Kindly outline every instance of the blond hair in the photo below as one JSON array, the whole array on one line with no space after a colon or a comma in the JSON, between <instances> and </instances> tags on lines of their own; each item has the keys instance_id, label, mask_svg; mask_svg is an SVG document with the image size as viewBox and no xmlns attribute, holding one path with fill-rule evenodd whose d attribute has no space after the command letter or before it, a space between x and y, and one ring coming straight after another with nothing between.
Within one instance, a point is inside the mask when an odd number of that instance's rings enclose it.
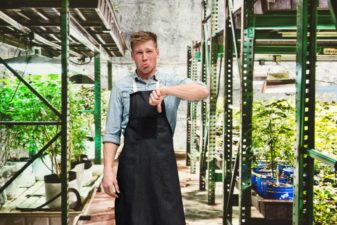
<instances>
[{"instance_id":1,"label":"blond hair","mask_svg":"<svg viewBox=\"0 0 337 225\"><path fill-rule=\"evenodd\" d=\"M154 33L146 31L139 31L141 32L136 32L131 34L130 42L131 50L133 51L134 46L138 43L143 43L147 41L152 40L154 42L156 49L157 47L157 35Z\"/></svg>"}]
</instances>

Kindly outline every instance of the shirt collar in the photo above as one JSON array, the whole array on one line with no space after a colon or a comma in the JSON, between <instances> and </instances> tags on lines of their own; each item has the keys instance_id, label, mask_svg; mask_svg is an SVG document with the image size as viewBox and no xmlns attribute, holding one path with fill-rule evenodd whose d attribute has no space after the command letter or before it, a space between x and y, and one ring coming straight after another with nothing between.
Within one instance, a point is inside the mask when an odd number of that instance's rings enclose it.
<instances>
[{"instance_id":1,"label":"shirt collar","mask_svg":"<svg viewBox=\"0 0 337 225\"><path fill-rule=\"evenodd\" d=\"M133 79L135 79L135 81L139 81L144 82L141 78L139 78L136 72L136 70L133 74ZM157 73L153 75L150 79L151 80L158 81L157 75L158 71Z\"/></svg>"}]
</instances>

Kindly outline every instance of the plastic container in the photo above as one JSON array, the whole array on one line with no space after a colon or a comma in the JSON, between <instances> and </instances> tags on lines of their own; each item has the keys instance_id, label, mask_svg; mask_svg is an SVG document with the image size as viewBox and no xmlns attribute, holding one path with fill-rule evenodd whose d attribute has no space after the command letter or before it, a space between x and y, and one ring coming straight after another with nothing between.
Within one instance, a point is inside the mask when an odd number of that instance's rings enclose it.
<instances>
[{"instance_id":1,"label":"plastic container","mask_svg":"<svg viewBox=\"0 0 337 225\"><path fill-rule=\"evenodd\" d=\"M291 200L293 199L294 191L293 185L288 184L284 184L279 186L276 186L272 184L267 184L266 189L267 194L267 198L281 200Z\"/></svg>"},{"instance_id":2,"label":"plastic container","mask_svg":"<svg viewBox=\"0 0 337 225\"><path fill-rule=\"evenodd\" d=\"M271 176L271 171L269 170L263 170L266 168L253 168L251 174L251 181L253 189L256 190L257 182L257 177L266 176Z\"/></svg>"},{"instance_id":3,"label":"plastic container","mask_svg":"<svg viewBox=\"0 0 337 225\"><path fill-rule=\"evenodd\" d=\"M267 195L266 189L267 183L272 181L272 177L269 175L261 175L256 177L256 191L260 196L264 198L268 196Z\"/></svg>"},{"instance_id":4,"label":"plastic container","mask_svg":"<svg viewBox=\"0 0 337 225\"><path fill-rule=\"evenodd\" d=\"M294 172L294 168L292 167L286 167L288 168L284 168L283 171L284 176L293 177Z\"/></svg>"}]
</instances>

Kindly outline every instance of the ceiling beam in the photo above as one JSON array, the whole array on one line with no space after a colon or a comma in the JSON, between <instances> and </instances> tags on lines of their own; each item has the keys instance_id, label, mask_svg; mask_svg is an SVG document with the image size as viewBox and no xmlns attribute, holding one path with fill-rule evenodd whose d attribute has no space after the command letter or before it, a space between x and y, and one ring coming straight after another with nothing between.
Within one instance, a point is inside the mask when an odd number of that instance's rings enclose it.
<instances>
[{"instance_id":1,"label":"ceiling beam","mask_svg":"<svg viewBox=\"0 0 337 225\"><path fill-rule=\"evenodd\" d=\"M21 32L25 34L27 34L33 37L35 41L37 41L50 47L61 50L61 46L55 43L50 41L39 35L31 31L29 28L22 25L10 17L6 14L4 12L0 11L0 19L1 19L6 22L13 27ZM78 53L70 50L70 53L75 56L79 57L82 56Z\"/></svg>"},{"instance_id":2,"label":"ceiling beam","mask_svg":"<svg viewBox=\"0 0 337 225\"><path fill-rule=\"evenodd\" d=\"M9 0L1 0L0 9L5 9L26 8L60 8L61 6L61 0ZM96 8L98 5L98 0L86 0L88 1L82 0L70 0L69 3L69 8Z\"/></svg>"},{"instance_id":3,"label":"ceiling beam","mask_svg":"<svg viewBox=\"0 0 337 225\"><path fill-rule=\"evenodd\" d=\"M291 30L295 30L297 29L296 22L296 16L294 13L288 12L289 13L267 14L257 14L253 17L255 17L255 29L259 30L268 29L274 29ZM317 29L334 29L335 27L331 16L329 12L325 11L326 12L319 12L318 15L318 25Z\"/></svg>"}]
</instances>

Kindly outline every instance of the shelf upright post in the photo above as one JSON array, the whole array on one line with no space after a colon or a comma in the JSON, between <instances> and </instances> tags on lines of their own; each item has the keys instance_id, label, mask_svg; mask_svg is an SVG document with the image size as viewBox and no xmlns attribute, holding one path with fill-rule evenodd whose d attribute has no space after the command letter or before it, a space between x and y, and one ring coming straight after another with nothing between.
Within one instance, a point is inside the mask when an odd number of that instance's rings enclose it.
<instances>
[{"instance_id":1,"label":"shelf upright post","mask_svg":"<svg viewBox=\"0 0 337 225\"><path fill-rule=\"evenodd\" d=\"M218 89L217 72L217 64L219 47L217 31L218 31L218 0L212 0L211 13L211 36L210 34L211 42L211 62L210 67L211 65L210 72L210 96L209 119L208 144L207 158L208 166L208 205L215 205L215 187L216 179L215 172L216 166L215 162L216 140L215 141L216 135L216 115L217 93Z\"/></svg>"},{"instance_id":2,"label":"shelf upright post","mask_svg":"<svg viewBox=\"0 0 337 225\"><path fill-rule=\"evenodd\" d=\"M241 10L241 53L240 62L241 90L241 124L240 135L241 137L239 154L240 158L239 175L239 207L240 211L239 220L239 224L242 225L250 224L251 214L251 161L252 151L251 147L252 141L252 114L253 92L253 81L254 59L255 32L254 23L254 1L248 0L244 0Z\"/></svg>"},{"instance_id":3,"label":"shelf upright post","mask_svg":"<svg viewBox=\"0 0 337 225\"><path fill-rule=\"evenodd\" d=\"M94 96L95 100L94 105L94 111L95 131L95 163L100 165L101 161L101 151L102 147L101 136L101 53L99 52L95 52L94 63L95 77L94 86Z\"/></svg>"},{"instance_id":4,"label":"shelf upright post","mask_svg":"<svg viewBox=\"0 0 337 225\"><path fill-rule=\"evenodd\" d=\"M208 117L209 113L208 112L209 104L208 99L209 98L202 100L201 107L202 130L201 139L200 156L199 179L199 191L206 191L206 178L207 164L206 157L208 146L207 141L208 143ZM207 55L209 55L209 42L207 34L207 1L203 0L203 14L202 29L201 27L202 32L201 53L201 64L202 82L206 85L208 85L208 59Z\"/></svg>"},{"instance_id":5,"label":"shelf upright post","mask_svg":"<svg viewBox=\"0 0 337 225\"><path fill-rule=\"evenodd\" d=\"M314 159L308 156L308 149L314 149L314 145L315 141L314 137L315 109L315 90L316 44L317 10L318 0L299 0L297 3L297 33L296 60L296 147L295 155L296 157L294 176L294 189L293 212L293 225L313 225L313 187Z\"/></svg>"},{"instance_id":6,"label":"shelf upright post","mask_svg":"<svg viewBox=\"0 0 337 225\"><path fill-rule=\"evenodd\" d=\"M186 128L187 126L186 135L186 166L190 166L191 161L190 161L191 143L191 104L189 101L187 104L187 121ZM187 77L190 78L191 78L192 58L192 51L191 46L187 46Z\"/></svg>"},{"instance_id":7,"label":"shelf upright post","mask_svg":"<svg viewBox=\"0 0 337 225\"><path fill-rule=\"evenodd\" d=\"M224 40L224 136L223 169L223 197L224 201L223 216L223 224L227 224L227 219L230 223L232 222L231 185L231 178L233 173L232 160L232 142L233 116L233 112L232 108L233 100L233 39L231 31L232 26L232 22L229 15L231 13L228 5L228 1L225 1L225 17ZM226 212L227 204L229 203L231 207Z\"/></svg>"},{"instance_id":8,"label":"shelf upright post","mask_svg":"<svg viewBox=\"0 0 337 225\"><path fill-rule=\"evenodd\" d=\"M196 134L197 128L197 102L191 102L190 105L190 113L191 123L190 132L191 130L190 137L190 170L191 174L195 174L196 173L197 143L197 138ZM196 57L197 53L195 44L197 43L193 41L192 45L192 49L191 54L192 52L191 73L191 78L193 81L197 81L197 62L198 62Z\"/></svg>"},{"instance_id":9,"label":"shelf upright post","mask_svg":"<svg viewBox=\"0 0 337 225\"><path fill-rule=\"evenodd\" d=\"M61 101L61 157L61 209L62 207L61 219L62 225L68 225L68 211L69 207L68 200L68 169L70 168L69 161L69 153L68 124L69 112L68 108L69 104L68 93L68 69L69 47L69 0L62 0L61 7L61 38L62 44L61 53L62 75L61 82L62 80Z\"/></svg>"}]
</instances>

